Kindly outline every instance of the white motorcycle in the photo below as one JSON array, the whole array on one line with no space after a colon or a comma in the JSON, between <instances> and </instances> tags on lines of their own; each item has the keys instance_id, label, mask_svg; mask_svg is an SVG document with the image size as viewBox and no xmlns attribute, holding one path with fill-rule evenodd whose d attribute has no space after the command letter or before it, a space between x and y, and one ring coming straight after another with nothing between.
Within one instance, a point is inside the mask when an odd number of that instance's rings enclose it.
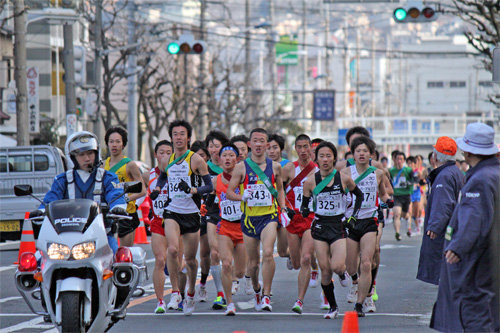
<instances>
[{"instance_id":1,"label":"white motorcycle","mask_svg":"<svg viewBox=\"0 0 500 333\"><path fill-rule=\"evenodd\" d=\"M45 215L31 220L43 220L36 246L41 256L39 263L34 253L28 252L21 254L18 269L15 275L16 286L32 311L43 316L46 321L54 323L61 332L106 332L120 319L124 319L129 301L146 271L145 261L146 253L139 247L120 247L114 257L107 239L104 218L116 220L132 217L107 213L107 205L99 205L92 200L86 199L57 200L46 205ZM124 193L140 193L142 189L142 182L131 182L124 185ZM17 185L14 189L16 196L32 195L31 185ZM38 305L33 299L41 301Z\"/></svg>"}]
</instances>

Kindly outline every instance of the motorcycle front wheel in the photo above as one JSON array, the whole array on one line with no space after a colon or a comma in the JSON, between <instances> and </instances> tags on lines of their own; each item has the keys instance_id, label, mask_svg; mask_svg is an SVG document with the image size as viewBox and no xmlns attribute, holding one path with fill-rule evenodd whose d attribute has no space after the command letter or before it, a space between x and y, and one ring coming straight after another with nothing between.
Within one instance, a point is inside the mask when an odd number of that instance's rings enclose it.
<instances>
[{"instance_id":1,"label":"motorcycle front wheel","mask_svg":"<svg viewBox=\"0 0 500 333\"><path fill-rule=\"evenodd\" d=\"M83 300L83 294L80 292L70 291L66 291L61 293L62 303L62 323L61 327L63 332L76 332L80 333L85 332L85 327L83 321L83 311L84 307Z\"/></svg>"}]
</instances>

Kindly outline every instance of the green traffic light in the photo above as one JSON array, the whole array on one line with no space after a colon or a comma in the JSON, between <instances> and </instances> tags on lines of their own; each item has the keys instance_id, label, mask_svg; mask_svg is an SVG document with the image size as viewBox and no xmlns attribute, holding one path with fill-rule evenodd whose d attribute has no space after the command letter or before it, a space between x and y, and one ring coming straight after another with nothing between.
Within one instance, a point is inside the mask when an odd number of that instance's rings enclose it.
<instances>
[{"instance_id":1,"label":"green traffic light","mask_svg":"<svg viewBox=\"0 0 500 333\"><path fill-rule=\"evenodd\" d=\"M180 45L175 42L171 42L167 47L167 51L171 54L178 54L180 50Z\"/></svg>"},{"instance_id":2,"label":"green traffic light","mask_svg":"<svg viewBox=\"0 0 500 333\"><path fill-rule=\"evenodd\" d=\"M397 8L394 12L394 16L397 21L402 21L407 17L407 13L405 9L401 8Z\"/></svg>"}]
</instances>

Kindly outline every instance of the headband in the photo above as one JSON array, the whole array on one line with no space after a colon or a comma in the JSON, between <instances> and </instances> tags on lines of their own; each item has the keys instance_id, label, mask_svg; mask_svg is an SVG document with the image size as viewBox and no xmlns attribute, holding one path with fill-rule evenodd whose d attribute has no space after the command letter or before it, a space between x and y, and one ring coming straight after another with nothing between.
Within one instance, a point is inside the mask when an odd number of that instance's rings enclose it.
<instances>
[{"instance_id":1,"label":"headband","mask_svg":"<svg viewBox=\"0 0 500 333\"><path fill-rule=\"evenodd\" d=\"M232 151L236 154L237 158L239 156L239 152L232 147L231 146L227 146L225 147L224 147L220 150L219 155L219 156L225 151Z\"/></svg>"}]
</instances>

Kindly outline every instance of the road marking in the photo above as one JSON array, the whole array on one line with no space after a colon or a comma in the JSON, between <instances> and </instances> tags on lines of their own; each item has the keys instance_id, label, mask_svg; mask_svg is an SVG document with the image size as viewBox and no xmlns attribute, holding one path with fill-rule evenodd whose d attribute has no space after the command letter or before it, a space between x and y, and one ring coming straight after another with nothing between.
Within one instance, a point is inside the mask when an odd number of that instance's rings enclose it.
<instances>
[{"instance_id":1,"label":"road marking","mask_svg":"<svg viewBox=\"0 0 500 333\"><path fill-rule=\"evenodd\" d=\"M8 266L1 266L0 268L0 272L12 269L15 269L19 266L15 265L12 265Z\"/></svg>"},{"instance_id":2,"label":"road marking","mask_svg":"<svg viewBox=\"0 0 500 333\"><path fill-rule=\"evenodd\" d=\"M54 328L51 329L43 332L44 333L59 333L59 330L58 329L54 327Z\"/></svg>"},{"instance_id":3,"label":"road marking","mask_svg":"<svg viewBox=\"0 0 500 333\"><path fill-rule=\"evenodd\" d=\"M37 314L27 313L3 313L5 314L0 314L0 317L19 317L38 316Z\"/></svg>"},{"instance_id":4,"label":"road marking","mask_svg":"<svg viewBox=\"0 0 500 333\"><path fill-rule=\"evenodd\" d=\"M237 316L288 316L298 316L298 314L291 312L279 313L281 312L237 312ZM377 316L384 317L382 316L401 317L419 317L426 316L426 314L419 314L397 313L366 313L366 316ZM224 312L201 312L197 313L195 312L191 315L196 316L224 316ZM161 314L149 313L133 313L127 312L127 316L162 316ZM185 316L182 312L172 311L162 315L171 316ZM302 313L301 316L324 316L324 313ZM344 314L340 312L339 316L344 316Z\"/></svg>"},{"instance_id":5,"label":"road marking","mask_svg":"<svg viewBox=\"0 0 500 333\"><path fill-rule=\"evenodd\" d=\"M22 299L22 297L20 296L12 296L14 297L9 297L1 299L0 298L0 303L1 303L13 300Z\"/></svg>"},{"instance_id":6,"label":"road marking","mask_svg":"<svg viewBox=\"0 0 500 333\"><path fill-rule=\"evenodd\" d=\"M413 248L416 246L402 245L385 244L380 247L382 249L388 249L405 248Z\"/></svg>"},{"instance_id":7,"label":"road marking","mask_svg":"<svg viewBox=\"0 0 500 333\"><path fill-rule=\"evenodd\" d=\"M43 321L43 317L40 316L31 320L15 325L5 328L0 330L0 333L6 333L33 328ZM12 314L8 314L11 315L12 317Z\"/></svg>"}]
</instances>

